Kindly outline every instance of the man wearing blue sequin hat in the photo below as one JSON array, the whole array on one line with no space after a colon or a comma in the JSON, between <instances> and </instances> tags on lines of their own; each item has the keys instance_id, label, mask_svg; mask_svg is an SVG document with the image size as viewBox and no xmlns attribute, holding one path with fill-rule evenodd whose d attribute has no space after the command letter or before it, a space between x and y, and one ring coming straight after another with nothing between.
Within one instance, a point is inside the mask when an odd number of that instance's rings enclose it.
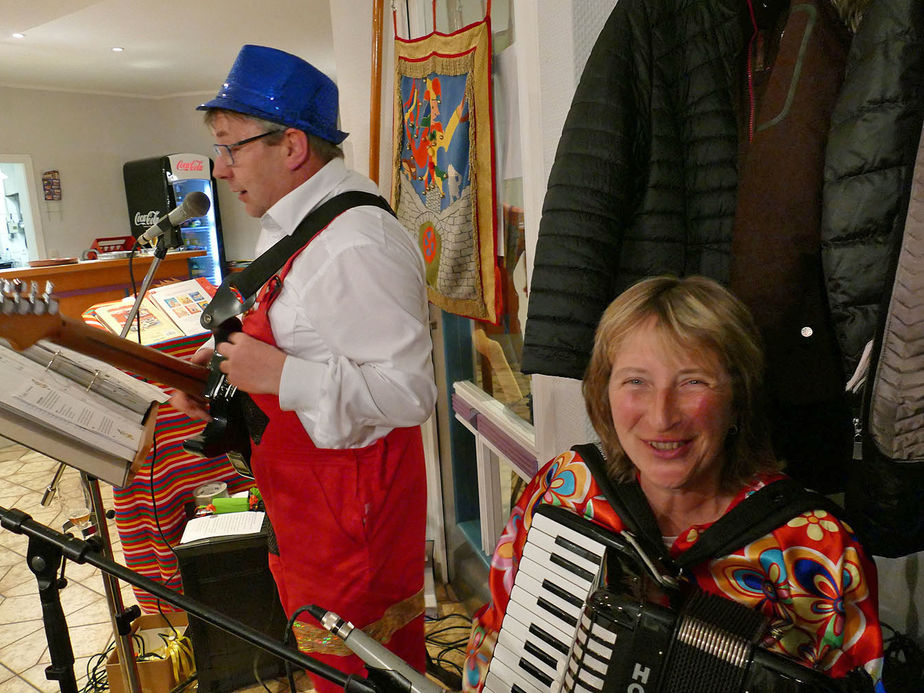
<instances>
[{"instance_id":1,"label":"man wearing blue sequin hat","mask_svg":"<svg viewBox=\"0 0 924 693\"><path fill-rule=\"evenodd\" d=\"M287 615L310 603L340 614L421 671L425 668L423 625L423 579L425 555L426 483L420 425L432 414L435 398L423 260L414 240L388 210L370 203L348 208L296 251L259 293L256 307L244 316L243 329L216 347L224 358L221 367L231 384L246 392L266 417L251 417L252 469L274 529L279 550L269 561ZM255 258L286 237L323 204L347 191L379 192L372 180L345 167L340 144L348 134L338 130L338 90L333 81L301 58L266 46L244 45L216 97L200 106L215 141L214 177L223 180L261 226ZM363 664L305 612L294 628L300 649L342 671L362 673ZM208 417L203 403L180 393L173 403L191 416ZM324 692L341 688L315 676L315 687ZM206 363L212 351L203 348L193 359Z\"/></svg>"}]
</instances>

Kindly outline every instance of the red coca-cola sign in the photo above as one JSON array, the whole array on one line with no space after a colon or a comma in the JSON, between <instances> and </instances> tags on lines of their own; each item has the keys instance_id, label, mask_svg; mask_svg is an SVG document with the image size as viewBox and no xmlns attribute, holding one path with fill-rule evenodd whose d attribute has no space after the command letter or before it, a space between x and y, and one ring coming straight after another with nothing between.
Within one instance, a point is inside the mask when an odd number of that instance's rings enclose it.
<instances>
[{"instance_id":1,"label":"red coca-cola sign","mask_svg":"<svg viewBox=\"0 0 924 693\"><path fill-rule=\"evenodd\" d=\"M175 168L179 171L203 171L203 161L200 159L186 161L181 159L182 160L177 161Z\"/></svg>"}]
</instances>

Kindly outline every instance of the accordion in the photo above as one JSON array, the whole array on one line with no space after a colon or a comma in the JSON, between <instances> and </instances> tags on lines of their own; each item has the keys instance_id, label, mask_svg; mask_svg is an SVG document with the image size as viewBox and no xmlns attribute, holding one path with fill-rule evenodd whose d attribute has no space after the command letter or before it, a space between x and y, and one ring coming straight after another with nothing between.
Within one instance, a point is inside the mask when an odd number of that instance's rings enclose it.
<instances>
[{"instance_id":1,"label":"accordion","mask_svg":"<svg viewBox=\"0 0 924 693\"><path fill-rule=\"evenodd\" d=\"M741 604L696 590L683 590L667 571L639 547L630 533L612 533L561 508L541 505L534 515L485 682L486 693L817 693L840 690L835 681L786 657L759 647L768 625L765 616Z\"/></svg>"}]
</instances>

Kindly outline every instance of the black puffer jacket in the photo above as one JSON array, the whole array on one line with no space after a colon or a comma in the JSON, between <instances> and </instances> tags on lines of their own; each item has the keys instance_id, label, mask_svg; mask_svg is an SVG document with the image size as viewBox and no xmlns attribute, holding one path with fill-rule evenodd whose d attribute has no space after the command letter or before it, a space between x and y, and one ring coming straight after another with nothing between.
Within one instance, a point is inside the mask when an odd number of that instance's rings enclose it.
<instances>
[{"instance_id":1,"label":"black puffer jacket","mask_svg":"<svg viewBox=\"0 0 924 693\"><path fill-rule=\"evenodd\" d=\"M740 64L745 43L742 0L619 0L605 25L586 64L562 133L544 204L530 292L523 362L524 372L581 378L590 354L594 330L604 307L629 284L652 273L702 274L726 283L729 276L729 253L736 202L738 139L735 106Z\"/></svg>"},{"instance_id":2,"label":"black puffer jacket","mask_svg":"<svg viewBox=\"0 0 924 693\"><path fill-rule=\"evenodd\" d=\"M645 276L662 273L707 275L727 285L738 179L736 95L746 41L746 3L740 0L620 0L606 23L585 68L564 127L544 204L531 287L522 366L524 372L581 378L589 358L595 326L605 306L628 285ZM864 344L873 337L889 280L891 260L901 236L909 179L924 111L924 0L878 0L869 3L853 40L827 146L822 230L824 282L845 373L853 373ZM860 0L850 11L868 5Z\"/></svg>"},{"instance_id":3,"label":"black puffer jacket","mask_svg":"<svg viewBox=\"0 0 924 693\"><path fill-rule=\"evenodd\" d=\"M822 257L831 312L847 373L853 373L864 346L874 335L891 280L893 258L901 241L914 163L924 118L924 0L876 0L868 6L851 46L844 82L833 116L827 145L822 225Z\"/></svg>"}]
</instances>

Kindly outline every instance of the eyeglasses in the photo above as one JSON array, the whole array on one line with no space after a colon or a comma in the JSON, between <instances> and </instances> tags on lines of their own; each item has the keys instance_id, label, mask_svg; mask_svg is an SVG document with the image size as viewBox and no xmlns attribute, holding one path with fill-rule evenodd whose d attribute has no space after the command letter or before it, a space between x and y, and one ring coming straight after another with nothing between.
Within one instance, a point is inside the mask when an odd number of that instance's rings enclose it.
<instances>
[{"instance_id":1,"label":"eyeglasses","mask_svg":"<svg viewBox=\"0 0 924 693\"><path fill-rule=\"evenodd\" d=\"M232 167L235 163L233 153L234 150L249 143L271 135L280 134L284 130L271 130L239 141L231 144L214 144L213 147L216 157L219 157L227 165Z\"/></svg>"}]
</instances>

